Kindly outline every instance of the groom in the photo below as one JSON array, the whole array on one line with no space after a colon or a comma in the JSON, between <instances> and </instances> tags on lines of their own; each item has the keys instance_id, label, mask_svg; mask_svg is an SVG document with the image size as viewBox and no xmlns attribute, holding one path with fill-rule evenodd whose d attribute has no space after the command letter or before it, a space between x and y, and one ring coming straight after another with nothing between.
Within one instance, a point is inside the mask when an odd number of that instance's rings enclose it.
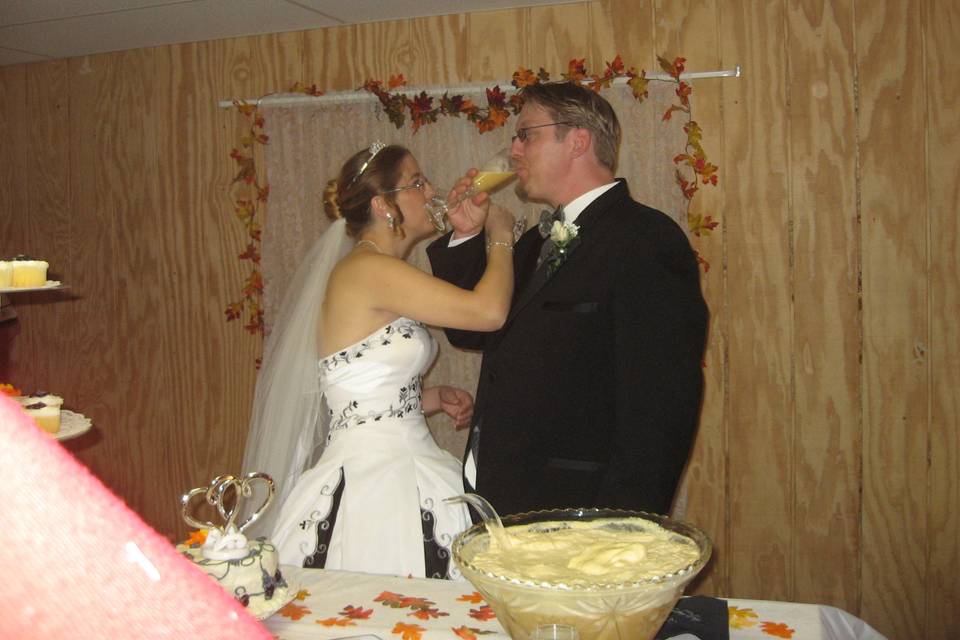
<instances>
[{"instance_id":1,"label":"groom","mask_svg":"<svg viewBox=\"0 0 960 640\"><path fill-rule=\"evenodd\" d=\"M559 222L548 219L525 233L514 246L516 284L512 309L502 329L489 335L447 330L448 337L454 346L484 350L474 415L464 463L466 488L487 498L501 514L560 507L614 507L668 513L689 453L698 421L703 385L701 362L705 344L708 313L700 290L698 265L683 230L665 214L631 200L625 180L613 178L621 130L612 106L596 93L575 83L530 84L520 93L524 101L511 148L520 188L528 198L558 208ZM470 289L482 274L486 255L482 221L462 207L451 215L452 234L433 242L427 250L435 275Z\"/></svg>"}]
</instances>

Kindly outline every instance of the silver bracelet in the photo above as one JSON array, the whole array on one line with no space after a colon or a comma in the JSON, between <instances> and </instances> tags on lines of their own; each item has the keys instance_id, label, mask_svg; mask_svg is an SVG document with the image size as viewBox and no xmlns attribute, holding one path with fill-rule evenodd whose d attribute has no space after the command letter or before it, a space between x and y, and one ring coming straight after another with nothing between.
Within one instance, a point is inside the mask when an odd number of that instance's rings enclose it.
<instances>
[{"instance_id":1,"label":"silver bracelet","mask_svg":"<svg viewBox=\"0 0 960 640\"><path fill-rule=\"evenodd\" d=\"M503 247L507 249L512 253L513 251L513 246L511 243L503 241L487 241L486 247L488 251L493 247Z\"/></svg>"}]
</instances>

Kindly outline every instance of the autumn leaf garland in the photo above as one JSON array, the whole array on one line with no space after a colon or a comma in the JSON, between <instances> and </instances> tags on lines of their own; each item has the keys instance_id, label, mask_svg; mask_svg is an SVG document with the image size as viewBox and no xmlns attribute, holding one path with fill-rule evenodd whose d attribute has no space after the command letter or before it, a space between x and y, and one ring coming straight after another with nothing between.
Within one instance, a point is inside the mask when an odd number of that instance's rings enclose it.
<instances>
[{"instance_id":1,"label":"autumn leaf garland","mask_svg":"<svg viewBox=\"0 0 960 640\"><path fill-rule=\"evenodd\" d=\"M234 214L244 224L248 243L239 258L250 263L250 270L244 281L240 298L228 304L225 313L228 321L240 319L246 314L245 330L256 335L265 334L262 303L263 281L260 266L261 227L258 218L259 207L268 200L269 187L259 181L254 155L256 146L269 144L269 138L264 131L264 119L257 104L234 100L235 107L249 122L247 131L241 138L239 147L231 150L230 156L236 163L237 171L231 185ZM409 121L414 132L442 117L464 117L475 124L481 134L505 126L511 116L517 115L522 107L522 99L516 92L509 96L498 86L485 89L486 107L481 107L462 95L444 94L437 99L423 91L411 97L401 90L407 85L404 76L400 73L385 82L370 79L360 88L374 95L391 123L400 129ZM686 60L679 56L672 61L658 56L660 66L676 84L677 104L672 104L661 118L668 122L678 113L685 117L683 128L688 138L683 152L674 157L676 182L687 201L687 227L697 237L708 235L719 225L711 216L691 213L690 202L701 185L718 185L717 166L709 162L701 144L702 130L692 118L690 99L692 87L680 79ZM581 83L598 92L613 85L615 81L624 79L639 103L648 96L648 79L645 71L626 66L618 54L612 62L607 62L603 74L592 74L587 71L584 59L571 59L562 79ZM513 75L511 83L517 90L534 83L550 81L550 75L541 67L537 72L521 67ZM297 82L287 91L312 96L325 94L316 85ZM697 256L705 271L709 270L709 263Z\"/></svg>"}]
</instances>

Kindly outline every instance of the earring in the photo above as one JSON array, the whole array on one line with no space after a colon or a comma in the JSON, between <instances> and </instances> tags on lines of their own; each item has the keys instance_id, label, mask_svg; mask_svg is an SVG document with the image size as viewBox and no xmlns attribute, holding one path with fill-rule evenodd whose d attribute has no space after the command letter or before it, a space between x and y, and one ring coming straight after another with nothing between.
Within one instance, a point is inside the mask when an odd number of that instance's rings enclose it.
<instances>
[{"instance_id":1,"label":"earring","mask_svg":"<svg viewBox=\"0 0 960 640\"><path fill-rule=\"evenodd\" d=\"M389 211L386 215L387 221L388 226L391 231L396 231L396 220Z\"/></svg>"}]
</instances>

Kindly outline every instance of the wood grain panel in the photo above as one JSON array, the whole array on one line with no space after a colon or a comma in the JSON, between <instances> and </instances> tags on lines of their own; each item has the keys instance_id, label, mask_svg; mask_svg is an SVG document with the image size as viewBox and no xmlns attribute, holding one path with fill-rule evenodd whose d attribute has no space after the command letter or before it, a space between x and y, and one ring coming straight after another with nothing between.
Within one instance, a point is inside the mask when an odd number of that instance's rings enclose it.
<instances>
[{"instance_id":1,"label":"wood grain panel","mask_svg":"<svg viewBox=\"0 0 960 640\"><path fill-rule=\"evenodd\" d=\"M529 19L526 24L527 32L524 39L526 45L525 58L536 61L550 72L553 79L560 79L562 73L566 72L571 59L587 58L590 52L589 39L590 31L584 27L590 24L590 6L585 3L550 6L546 4L529 8ZM603 73L603 62L587 59L587 69L595 73Z\"/></svg>"},{"instance_id":2,"label":"wood grain panel","mask_svg":"<svg viewBox=\"0 0 960 640\"><path fill-rule=\"evenodd\" d=\"M247 267L236 258L248 241L235 219L227 195L234 169L227 157L230 147L237 145L243 124L234 111L216 109L216 101L223 96L251 96L265 93L301 75L297 66L266 64L282 42L299 47L298 39L276 40L253 38L174 47L162 64L163 92L161 97L165 122L190 122L191 135L185 135L168 125L160 129L159 142L162 157L178 159L163 176L162 189L170 223L162 237L162 250L178 277L168 280L166 323L176 328L167 347L170 354L165 377L170 380L171 400L178 418L175 429L169 434L178 457L164 504L175 505L179 494L220 474L239 473L255 376L254 362L259 340L243 331L239 323L224 323L223 310L228 302L238 298ZM181 537L185 529L175 509L168 509L164 530Z\"/></svg>"},{"instance_id":3,"label":"wood grain panel","mask_svg":"<svg viewBox=\"0 0 960 640\"><path fill-rule=\"evenodd\" d=\"M33 177L27 184L29 218L23 221L27 252L49 263L48 278L69 282L73 254L70 241L71 217L69 202L69 153L68 72L66 60L42 63L26 80L28 127L32 148L25 158L25 174ZM70 361L62 356L71 349L70 329L74 318L69 292L17 295L15 301L22 325L23 338L33 343L33 360L24 364L33 371L33 386L28 391L49 390L55 393L69 388L68 384L77 371Z\"/></svg>"},{"instance_id":4,"label":"wood grain panel","mask_svg":"<svg viewBox=\"0 0 960 640\"><path fill-rule=\"evenodd\" d=\"M960 317L960 227L957 216L960 206L960 151L952 141L960 139L960 114L956 107L960 100L960 75L957 62L960 58L960 6L956 2L933 0L926 5L924 28L924 49L927 104L926 156L930 247L931 334L930 355L931 396L930 477L927 490L929 533L926 582L926 637L947 640L960 629L960 579L960 436L960 360L957 356L960 334L956 318Z\"/></svg>"},{"instance_id":5,"label":"wood grain panel","mask_svg":"<svg viewBox=\"0 0 960 640\"><path fill-rule=\"evenodd\" d=\"M525 9L483 12L468 14L468 41L469 53L467 62L472 82L479 83L490 81L498 82L509 80L516 69L521 65L536 70L543 63L539 60L531 60L527 58L527 49L523 41L528 32L529 14Z\"/></svg>"},{"instance_id":6,"label":"wood grain panel","mask_svg":"<svg viewBox=\"0 0 960 640\"><path fill-rule=\"evenodd\" d=\"M108 147L100 150L98 177L109 190L104 196L113 212L116 252L113 265L123 277L114 320L118 330L112 338L119 343L121 360L118 364L119 377L111 386L122 398L123 413L113 436L122 439L123 459L128 461L118 478L128 502L150 524L159 527L175 503L164 499L167 484L142 480L165 477L168 469L168 430L179 422L171 404L166 401L169 391L162 375L165 361L170 356L164 336L166 328L162 311L167 300L162 284L168 277L159 240L170 222L169 214L161 208L159 176L161 168L157 138L158 120L161 116L157 99L156 60L164 48L121 52L111 58L115 90L109 103L101 105L109 114L112 138ZM138 174L130 174L131 165L139 168Z\"/></svg>"},{"instance_id":7,"label":"wood grain panel","mask_svg":"<svg viewBox=\"0 0 960 640\"><path fill-rule=\"evenodd\" d=\"M68 277L77 300L73 303L78 320L69 332L74 344L64 359L77 373L70 390L64 389L65 398L73 397L78 409L94 421L94 433L89 438L96 443L77 452L78 457L112 490L135 505L137 492L142 492L142 476L134 486L124 486L122 480L127 470L117 460L125 460L130 449L126 430L124 394L117 381L127 381L126 355L123 344L118 338L122 330L119 320L122 280L129 275L118 270L119 257L113 187L100 168L106 162L116 162L116 148L123 144L115 138L113 120L123 101L113 99L113 91L123 92L116 69L116 55L108 54L70 59L70 135L71 203L76 222L72 231L72 241L82 250ZM136 180L140 175L129 168L124 182Z\"/></svg>"},{"instance_id":8,"label":"wood grain panel","mask_svg":"<svg viewBox=\"0 0 960 640\"><path fill-rule=\"evenodd\" d=\"M410 20L411 63L408 71L411 82L423 86L459 84L467 82L469 78L469 68L467 64L468 52L465 46L468 19L464 13L451 15L414 19Z\"/></svg>"},{"instance_id":9,"label":"wood grain panel","mask_svg":"<svg viewBox=\"0 0 960 640\"><path fill-rule=\"evenodd\" d=\"M727 240L727 287L729 358L728 468L730 476L728 502L730 530L727 548L731 591L737 595L789 600L793 593L794 504L794 438L792 361L791 246L788 195L787 115L785 93L784 13L782 5L753 1L726 8L721 16L719 36L722 60L740 62L748 71L742 79L723 85L724 151L719 164L731 178L725 185L723 214Z\"/></svg>"},{"instance_id":10,"label":"wood grain panel","mask_svg":"<svg viewBox=\"0 0 960 640\"><path fill-rule=\"evenodd\" d=\"M859 124L863 264L864 388L862 557L863 561L863 616L883 633L896 638L913 637L925 620L926 549L929 538L926 509L927 451L929 432L929 292L927 279L928 215L924 178L924 138L916 134L925 127L924 76L920 13L917 3L906 0L888 0L881 5L856 6L856 32L859 93Z\"/></svg>"},{"instance_id":11,"label":"wood grain panel","mask_svg":"<svg viewBox=\"0 0 960 640\"><path fill-rule=\"evenodd\" d=\"M651 72L658 70L655 47L654 10L655 4L654 0L602 0L598 3L594 3L591 13L598 33L606 36L613 45L612 52L609 47L600 48L604 61L619 53L628 65Z\"/></svg>"},{"instance_id":12,"label":"wood grain panel","mask_svg":"<svg viewBox=\"0 0 960 640\"><path fill-rule=\"evenodd\" d=\"M24 252L30 240L27 190L31 180L27 172L27 159L31 151L31 143L28 137L26 87L27 70L35 68L19 65L0 67L0 138L5 141L0 147L0 235L0 256L8 258ZM24 293L4 297L4 301L13 304L19 319L0 324L0 381L31 388L35 386L34 372L24 366L36 360L35 341L28 341L28 335L24 335L25 322L21 305Z\"/></svg>"},{"instance_id":13,"label":"wood grain panel","mask_svg":"<svg viewBox=\"0 0 960 640\"><path fill-rule=\"evenodd\" d=\"M859 470L860 407L859 228L856 216L856 141L847 133L855 128L853 18L851 1L825 3L819 0L800 0L788 3L788 59L790 203L793 226L793 275L794 307L793 364L796 389L796 430L795 598L804 602L831 602L848 611L859 610Z\"/></svg>"},{"instance_id":14,"label":"wood grain panel","mask_svg":"<svg viewBox=\"0 0 960 640\"><path fill-rule=\"evenodd\" d=\"M390 76L406 72L413 58L410 37L410 21L387 22L339 27L322 30L322 36L318 30L305 32L304 49L310 62L305 69L314 73L321 71L316 80L309 80L330 91L347 91L356 89L369 79L377 79L386 82Z\"/></svg>"},{"instance_id":15,"label":"wood grain panel","mask_svg":"<svg viewBox=\"0 0 960 640\"><path fill-rule=\"evenodd\" d=\"M690 238L695 249L711 266L701 277L701 285L710 310L710 320L707 350L704 359L705 392L698 433L675 507L677 515L702 527L713 541L716 550L710 566L696 586L696 592L708 594L729 593L726 517L728 471L726 467L726 362L725 270L725 226L708 235ZM656 50L671 60L678 56L687 57L687 67L692 70L713 70L722 68L717 32L717 8L712 0L656 2ZM693 119L704 127L703 145L710 158L719 163L723 147L721 109L724 81L706 79L693 82ZM725 167L721 167L719 187L703 186L694 198L691 211L693 215L711 216L722 223L723 189L727 181L736 177L727 175ZM671 120L663 126L680 126Z\"/></svg>"}]
</instances>

